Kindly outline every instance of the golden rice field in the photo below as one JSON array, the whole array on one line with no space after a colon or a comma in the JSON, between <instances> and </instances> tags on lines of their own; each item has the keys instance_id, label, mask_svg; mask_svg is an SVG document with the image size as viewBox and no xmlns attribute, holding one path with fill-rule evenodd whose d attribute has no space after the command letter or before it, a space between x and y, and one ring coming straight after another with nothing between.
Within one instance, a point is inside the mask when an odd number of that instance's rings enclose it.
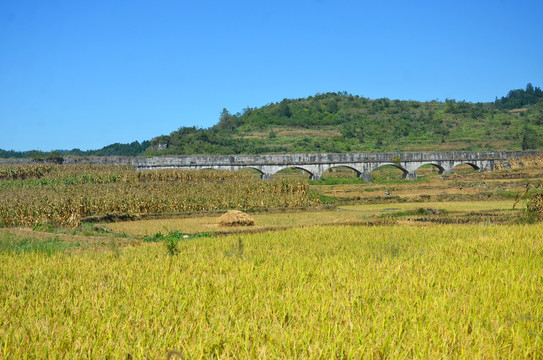
<instances>
[{"instance_id":1,"label":"golden rice field","mask_svg":"<svg viewBox=\"0 0 543 360\"><path fill-rule=\"evenodd\" d=\"M431 226L315 227L277 232L182 240L177 245L179 254L170 256L162 243L74 252L0 251L0 358L165 359L169 350L175 349L189 359L543 359L543 224L530 225L441 225Z\"/></svg>"},{"instance_id":2,"label":"golden rice field","mask_svg":"<svg viewBox=\"0 0 543 360\"><path fill-rule=\"evenodd\" d=\"M286 179L264 182L247 173L222 171L190 171L176 170L140 171L127 167L101 166L25 165L27 166L0 166L0 227L31 226L38 224L50 224L54 226L77 227L85 217L110 215L135 216L150 214L158 214L231 209L248 210L259 210L271 208L305 207L318 204L319 200L309 195L309 186L307 182L294 179Z\"/></svg>"}]
</instances>

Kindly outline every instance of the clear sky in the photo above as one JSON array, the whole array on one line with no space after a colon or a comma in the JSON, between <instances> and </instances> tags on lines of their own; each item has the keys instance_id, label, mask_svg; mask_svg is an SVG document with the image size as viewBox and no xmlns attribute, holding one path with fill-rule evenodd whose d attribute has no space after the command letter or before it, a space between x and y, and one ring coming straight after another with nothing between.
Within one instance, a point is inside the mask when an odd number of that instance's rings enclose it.
<instances>
[{"instance_id":1,"label":"clear sky","mask_svg":"<svg viewBox=\"0 0 543 360\"><path fill-rule=\"evenodd\" d=\"M216 123L223 107L236 114L246 107L257 107L286 98L301 98L318 93L343 91L371 98L426 100L453 98L473 102L489 102L529 83L543 88L543 0L372 1L354 0L277 0L271 1L145 0L0 0L0 149L11 150L97 149L110 144L147 140L185 126L209 127Z\"/></svg>"}]
</instances>

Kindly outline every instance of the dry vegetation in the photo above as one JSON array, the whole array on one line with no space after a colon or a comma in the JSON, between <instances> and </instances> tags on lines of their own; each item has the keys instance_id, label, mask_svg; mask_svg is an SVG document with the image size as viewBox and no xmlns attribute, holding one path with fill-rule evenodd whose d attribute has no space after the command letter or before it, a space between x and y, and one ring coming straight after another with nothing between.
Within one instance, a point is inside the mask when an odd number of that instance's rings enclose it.
<instances>
[{"instance_id":1,"label":"dry vegetation","mask_svg":"<svg viewBox=\"0 0 543 360\"><path fill-rule=\"evenodd\" d=\"M322 177L326 181L312 183L312 188L327 196L333 197L337 203L384 203L440 201L444 202L455 201L478 201L513 199L517 193L523 192L528 184L543 184L543 155L524 157L520 159L512 159L506 163L496 164L497 171L487 172L478 172L468 165L457 166L451 175L440 175L435 167L429 165L417 170L418 177L415 183L403 180L401 171L393 167L384 167L372 172L372 183L365 183L361 181L356 181L356 175L352 170L345 168L336 168ZM333 182L328 179L341 181Z\"/></svg>"},{"instance_id":2,"label":"dry vegetation","mask_svg":"<svg viewBox=\"0 0 543 360\"><path fill-rule=\"evenodd\" d=\"M255 222L253 218L247 214L243 212L236 210L230 210L218 218L217 223L220 226L226 227L243 226L253 226Z\"/></svg>"},{"instance_id":3,"label":"dry vegetation","mask_svg":"<svg viewBox=\"0 0 543 360\"><path fill-rule=\"evenodd\" d=\"M240 172L163 170L150 172L138 171L129 168L48 165L28 167L3 167L4 180L0 182L0 226L34 226L38 224L52 224L56 226L78 227L84 217L97 216L116 216L132 218L148 214L168 214L193 211L230 209L253 210L272 208L305 207L318 204L318 199L309 197L309 188L307 182L286 179L268 182L261 181L248 174Z\"/></svg>"},{"instance_id":4,"label":"dry vegetation","mask_svg":"<svg viewBox=\"0 0 543 360\"><path fill-rule=\"evenodd\" d=\"M525 156L519 159L515 158L511 158L506 162L499 163L496 167L497 170L508 169L508 168L513 169L519 169L525 167L536 167L540 168L543 167L543 155L535 155L531 156Z\"/></svg>"},{"instance_id":5,"label":"dry vegetation","mask_svg":"<svg viewBox=\"0 0 543 360\"><path fill-rule=\"evenodd\" d=\"M429 225L435 222L422 220L431 220L430 214L416 214L417 210L424 209L433 209L441 211L441 214L434 214L436 219L442 221L449 219L453 222L469 217L468 213L487 214L497 214L510 219L516 218L519 210L512 210L514 200L498 200L500 201L468 202L433 202L417 203L409 202L401 203L342 205L332 209L315 209L311 211L276 211L261 213L255 213L251 215L255 222L255 226L247 227L240 226L228 227L221 227L217 224L218 214L201 215L178 218L140 220L115 222L107 225L116 233L123 233L135 236L151 235L160 232L167 233L178 230L188 234L207 233L222 234L226 233L259 232L277 230L294 227L305 227L319 225L357 224L362 225L389 224L401 220L408 221L412 225Z\"/></svg>"}]
</instances>

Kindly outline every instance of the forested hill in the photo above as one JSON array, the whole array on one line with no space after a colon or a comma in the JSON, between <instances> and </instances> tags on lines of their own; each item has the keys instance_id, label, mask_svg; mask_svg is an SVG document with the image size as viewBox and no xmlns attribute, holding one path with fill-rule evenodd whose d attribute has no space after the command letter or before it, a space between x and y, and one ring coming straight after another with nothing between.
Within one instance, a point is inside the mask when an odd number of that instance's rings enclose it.
<instances>
[{"instance_id":1,"label":"forested hill","mask_svg":"<svg viewBox=\"0 0 543 360\"><path fill-rule=\"evenodd\" d=\"M198 129L194 127L183 127L167 136L154 137L145 153L149 155L184 154L247 154L280 153L349 152L443 150L504 150L541 149L543 145L543 93L541 89L528 84L525 89L514 90L492 103L473 103L452 100L424 102L381 99L372 100L344 92L320 94L306 98L291 100L287 99L258 108L245 108L242 113L231 114L225 109L221 112L218 124L208 129Z\"/></svg>"},{"instance_id":2,"label":"forested hill","mask_svg":"<svg viewBox=\"0 0 543 360\"><path fill-rule=\"evenodd\" d=\"M452 100L424 102L382 99L373 100L344 92L320 94L300 99L287 99L258 108L245 108L242 113L231 114L224 108L217 124L210 128L183 127L169 135L160 136L149 141L110 145L98 150L86 151L74 150L51 153L0 151L0 157L29 157L75 155L107 155L144 156L198 154L241 154L347 152L471 150L502 150L543 149L543 93L541 89L528 84L525 89L514 90L492 103L473 103Z\"/></svg>"}]
</instances>

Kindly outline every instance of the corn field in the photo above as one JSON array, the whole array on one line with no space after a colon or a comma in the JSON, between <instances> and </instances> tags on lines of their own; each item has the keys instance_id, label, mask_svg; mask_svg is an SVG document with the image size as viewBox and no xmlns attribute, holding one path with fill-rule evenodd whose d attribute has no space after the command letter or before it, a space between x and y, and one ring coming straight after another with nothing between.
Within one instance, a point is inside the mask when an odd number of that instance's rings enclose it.
<instances>
[{"instance_id":1,"label":"corn field","mask_svg":"<svg viewBox=\"0 0 543 360\"><path fill-rule=\"evenodd\" d=\"M0 226L8 227L21 226L31 226L48 223L56 226L77 227L84 217L103 215L139 215L234 209L243 210L260 210L270 208L305 207L317 204L319 200L309 195L309 185L299 180L278 180L264 182L247 173L209 170L201 171L172 170L140 171L127 167L97 166L29 165L29 166L0 167Z\"/></svg>"}]
</instances>

